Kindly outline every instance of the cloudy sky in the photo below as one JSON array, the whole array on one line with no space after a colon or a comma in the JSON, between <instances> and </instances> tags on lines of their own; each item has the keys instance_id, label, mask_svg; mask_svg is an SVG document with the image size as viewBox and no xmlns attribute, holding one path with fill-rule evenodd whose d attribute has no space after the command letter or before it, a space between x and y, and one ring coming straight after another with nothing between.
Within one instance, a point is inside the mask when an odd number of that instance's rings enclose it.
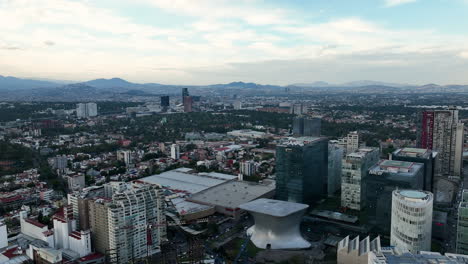
<instances>
[{"instance_id":1,"label":"cloudy sky","mask_svg":"<svg viewBox=\"0 0 468 264\"><path fill-rule=\"evenodd\" d=\"M372 80L418 84L432 83L445 84L468 84L468 0L86 0L0 0L0 75L82 81L97 78L119 77L136 82L155 82L169 84L203 84L245 81L267 84L285 84L321 81L336 83L358 80Z\"/></svg>"}]
</instances>

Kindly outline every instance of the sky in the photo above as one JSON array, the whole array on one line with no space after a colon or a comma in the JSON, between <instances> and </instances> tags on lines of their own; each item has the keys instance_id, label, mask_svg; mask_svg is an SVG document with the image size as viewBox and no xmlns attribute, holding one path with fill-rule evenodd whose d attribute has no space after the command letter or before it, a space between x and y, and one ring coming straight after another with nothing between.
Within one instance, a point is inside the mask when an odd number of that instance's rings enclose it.
<instances>
[{"instance_id":1,"label":"sky","mask_svg":"<svg viewBox=\"0 0 468 264\"><path fill-rule=\"evenodd\" d=\"M397 83L420 84L468 84L468 0L67 0L0 0L0 75L33 78L82 81L98 78L119 77L130 81L142 83L148 82L168 84L209 84L239 81L281 85L321 81L340 83L358 80L371 80Z\"/></svg>"}]
</instances>

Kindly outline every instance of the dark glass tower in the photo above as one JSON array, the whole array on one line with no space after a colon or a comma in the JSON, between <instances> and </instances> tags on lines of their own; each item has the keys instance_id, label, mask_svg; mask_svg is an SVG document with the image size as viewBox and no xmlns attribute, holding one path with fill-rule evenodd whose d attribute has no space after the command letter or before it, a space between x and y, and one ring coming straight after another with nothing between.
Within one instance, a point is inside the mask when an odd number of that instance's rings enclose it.
<instances>
[{"instance_id":1,"label":"dark glass tower","mask_svg":"<svg viewBox=\"0 0 468 264\"><path fill-rule=\"evenodd\" d=\"M294 139L277 146L276 155L276 195L279 200L289 201L308 204L312 204L327 196L328 168L328 139L315 137L304 137Z\"/></svg>"}]
</instances>

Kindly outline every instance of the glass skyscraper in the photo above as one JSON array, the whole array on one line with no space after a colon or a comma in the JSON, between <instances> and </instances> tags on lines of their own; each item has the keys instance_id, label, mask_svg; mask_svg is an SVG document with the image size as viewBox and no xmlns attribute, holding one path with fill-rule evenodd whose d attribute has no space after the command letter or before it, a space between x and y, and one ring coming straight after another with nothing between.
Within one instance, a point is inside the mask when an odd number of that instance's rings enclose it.
<instances>
[{"instance_id":1,"label":"glass skyscraper","mask_svg":"<svg viewBox=\"0 0 468 264\"><path fill-rule=\"evenodd\" d=\"M292 138L282 144L277 146L276 157L276 193L277 199L281 200L308 204L312 204L327 196L328 166L328 139L315 137L303 137L299 138Z\"/></svg>"}]
</instances>

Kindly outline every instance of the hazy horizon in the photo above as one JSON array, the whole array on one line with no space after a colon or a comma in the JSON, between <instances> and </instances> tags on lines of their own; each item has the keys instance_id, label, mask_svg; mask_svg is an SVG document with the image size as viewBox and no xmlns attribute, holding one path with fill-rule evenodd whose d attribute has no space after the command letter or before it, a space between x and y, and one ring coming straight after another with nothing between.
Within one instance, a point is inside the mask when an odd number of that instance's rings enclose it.
<instances>
[{"instance_id":1,"label":"hazy horizon","mask_svg":"<svg viewBox=\"0 0 468 264\"><path fill-rule=\"evenodd\" d=\"M0 34L0 75L22 78L85 81L100 78L121 78L131 82L188 85L205 85L238 81L277 85L322 81L334 84L363 80L421 85L430 83L443 84L468 84L468 37L465 33L468 23L459 19L468 11L468 0L367 0L358 2L333 0L309 1L264 1L258 0L222 1L109 0L93 1L35 0L0 0Z\"/></svg>"}]
</instances>

